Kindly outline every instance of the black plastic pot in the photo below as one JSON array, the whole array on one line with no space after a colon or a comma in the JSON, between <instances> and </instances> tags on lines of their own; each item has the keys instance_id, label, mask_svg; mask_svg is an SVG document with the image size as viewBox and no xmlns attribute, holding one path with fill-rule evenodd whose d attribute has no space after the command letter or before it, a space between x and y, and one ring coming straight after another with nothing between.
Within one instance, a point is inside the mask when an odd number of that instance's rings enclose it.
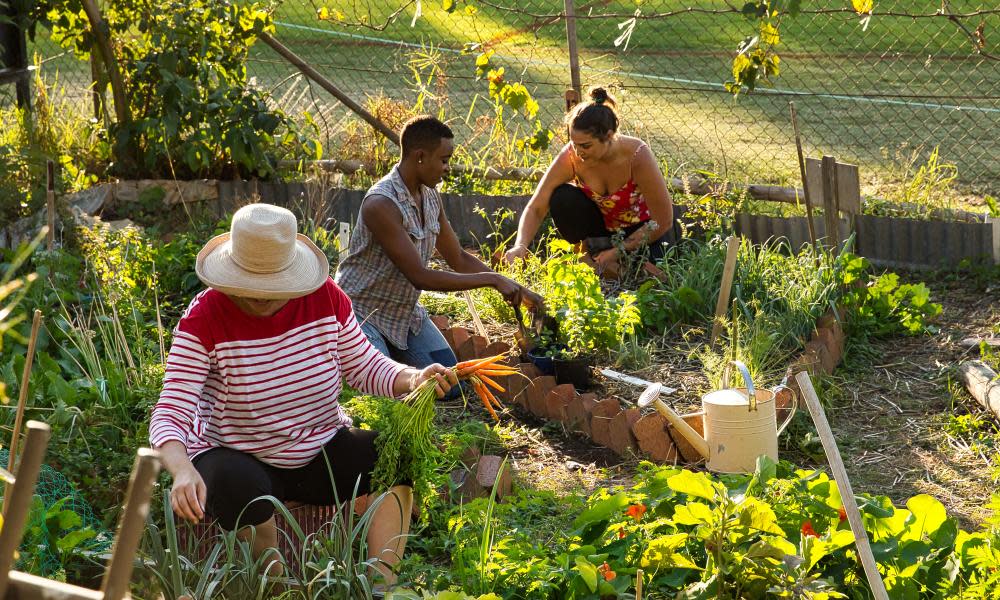
<instances>
[{"instance_id":1,"label":"black plastic pot","mask_svg":"<svg viewBox=\"0 0 1000 600\"><path fill-rule=\"evenodd\" d=\"M555 375L558 384L572 384L576 389L581 390L587 389L590 385L591 373L591 360L586 357L579 357L571 359L563 359L559 358L553 359Z\"/></svg>"},{"instance_id":2,"label":"black plastic pot","mask_svg":"<svg viewBox=\"0 0 1000 600\"><path fill-rule=\"evenodd\" d=\"M556 373L553 355L558 354L561 350L565 349L565 346L558 345L556 346L544 347L538 346L526 353L528 358L539 370L544 375L556 375Z\"/></svg>"}]
</instances>

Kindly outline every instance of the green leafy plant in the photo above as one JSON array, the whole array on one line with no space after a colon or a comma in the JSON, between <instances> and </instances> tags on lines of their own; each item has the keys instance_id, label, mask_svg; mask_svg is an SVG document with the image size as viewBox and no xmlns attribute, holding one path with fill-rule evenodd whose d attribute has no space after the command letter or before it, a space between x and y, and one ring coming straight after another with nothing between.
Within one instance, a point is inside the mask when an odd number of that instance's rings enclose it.
<instances>
[{"instance_id":1,"label":"green leafy plant","mask_svg":"<svg viewBox=\"0 0 1000 600\"><path fill-rule=\"evenodd\" d=\"M863 258L845 252L840 259L843 265L841 284L848 289L842 300L850 309L850 326L853 334L876 337L902 333L909 335L934 332L935 328L929 322L941 313L942 306L931 301L930 291L924 283L911 284L901 283L898 275L894 273L885 273L873 279L868 276L869 262Z\"/></svg>"},{"instance_id":2,"label":"green leafy plant","mask_svg":"<svg viewBox=\"0 0 1000 600\"><path fill-rule=\"evenodd\" d=\"M602 292L599 278L593 269L581 261L569 243L561 239L551 240L549 247L549 257L545 264L545 277L547 281L546 308L559 323L559 340L567 346L566 356L578 356L612 351L620 346L627 336L632 335L641 321L635 295L629 292L621 292L610 298Z\"/></svg>"},{"instance_id":3,"label":"green leafy plant","mask_svg":"<svg viewBox=\"0 0 1000 600\"><path fill-rule=\"evenodd\" d=\"M743 3L741 14L755 26L755 32L740 42L737 54L733 59L732 70L733 80L725 83L726 89L735 96L745 92L752 92L759 83L770 84L770 78L779 76L780 57L775 49L781 41L780 32L781 24L785 17L795 17L801 12L802 4L801 0L751 0ZM851 0L850 7L861 19L862 29L866 29L874 9L874 0Z\"/></svg>"},{"instance_id":4,"label":"green leafy plant","mask_svg":"<svg viewBox=\"0 0 1000 600\"><path fill-rule=\"evenodd\" d=\"M301 161L320 157L317 129L307 113L301 124L267 105L267 95L250 85L246 71L247 54L259 34L273 30L270 15L262 5L198 0L191 2L175 0L164 5L146 0L114 0L101 8L115 43L113 47L125 87L127 107L117 107L118 120L107 118L107 140L113 149L113 171L118 175L137 178L276 177L279 160ZM53 0L37 9L39 21L52 28L52 38L84 60L95 54L95 39L79 0ZM102 95L109 82L106 74L95 87ZM100 62L103 74L108 66Z\"/></svg>"},{"instance_id":5,"label":"green leafy plant","mask_svg":"<svg viewBox=\"0 0 1000 600\"><path fill-rule=\"evenodd\" d=\"M452 552L453 577L462 581L467 594L487 583L501 597L631 598L637 569L643 569L645 591L652 597L739 599L780 597L860 599L870 597L836 483L823 472L795 469L791 464L761 458L753 474L720 476L642 463L633 486L597 490L584 504L521 496L508 508L498 504L492 512L484 499L456 509L449 532L457 541ZM990 503L994 514L980 532L963 532L936 499L922 494L910 498L903 507L896 507L885 497L860 496L856 499L891 598L981 598L999 579L994 568L1000 560L997 545L1000 540L1000 496ZM546 514L573 515L573 528L554 531L522 529L525 519L547 524ZM488 519L490 529L506 535L486 560L477 557L478 541Z\"/></svg>"}]
</instances>

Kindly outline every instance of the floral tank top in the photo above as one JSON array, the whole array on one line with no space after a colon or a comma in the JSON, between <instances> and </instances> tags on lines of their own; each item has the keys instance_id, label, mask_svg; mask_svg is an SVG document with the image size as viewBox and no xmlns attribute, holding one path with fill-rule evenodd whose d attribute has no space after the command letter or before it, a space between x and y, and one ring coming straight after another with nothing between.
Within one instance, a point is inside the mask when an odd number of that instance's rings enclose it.
<instances>
[{"instance_id":1,"label":"floral tank top","mask_svg":"<svg viewBox=\"0 0 1000 600\"><path fill-rule=\"evenodd\" d=\"M646 143L640 143L630 161L630 172L628 182L618 190L610 194L604 195L599 194L586 185L576 173L574 163L574 177L575 183L586 196L598 205L603 217L605 226L610 231L620 230L630 226L646 222L651 218L647 204L637 189L637 185L632 178L631 169L631 163L640 150L644 147Z\"/></svg>"}]
</instances>

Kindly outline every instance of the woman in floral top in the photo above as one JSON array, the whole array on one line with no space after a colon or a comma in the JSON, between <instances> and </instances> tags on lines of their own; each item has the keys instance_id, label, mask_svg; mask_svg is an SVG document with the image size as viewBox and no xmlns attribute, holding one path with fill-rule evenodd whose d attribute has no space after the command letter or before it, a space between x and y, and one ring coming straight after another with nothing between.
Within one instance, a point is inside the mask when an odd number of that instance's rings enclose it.
<instances>
[{"instance_id":1,"label":"woman in floral top","mask_svg":"<svg viewBox=\"0 0 1000 600\"><path fill-rule=\"evenodd\" d=\"M566 117L570 140L550 165L521 216L515 245L504 256L509 262L524 257L545 216L550 213L561 236L571 243L581 243L599 272L612 271L619 261L621 248L628 252L649 248L649 258L654 260L663 255L664 246L669 240L674 222L672 200L656 159L648 145L640 139L618 133L619 120L614 99L604 88L596 87L589 91L590 101L578 105ZM620 248L610 241L617 234L624 238Z\"/></svg>"}]
</instances>

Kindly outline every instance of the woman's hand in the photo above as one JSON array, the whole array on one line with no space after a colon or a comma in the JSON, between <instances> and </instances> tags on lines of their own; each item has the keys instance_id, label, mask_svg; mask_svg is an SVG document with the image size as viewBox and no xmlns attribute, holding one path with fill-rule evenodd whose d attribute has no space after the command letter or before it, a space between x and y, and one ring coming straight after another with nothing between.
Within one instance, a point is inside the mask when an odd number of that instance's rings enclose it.
<instances>
[{"instance_id":1,"label":"woman's hand","mask_svg":"<svg viewBox=\"0 0 1000 600\"><path fill-rule=\"evenodd\" d=\"M205 516L204 507L206 500L206 486L203 479L194 466L190 465L182 468L173 474L173 484L170 495L171 503L174 512L183 518L194 523L202 520Z\"/></svg>"},{"instance_id":2,"label":"woman's hand","mask_svg":"<svg viewBox=\"0 0 1000 600\"><path fill-rule=\"evenodd\" d=\"M599 253L592 258L597 267L598 272L602 272L607 269L612 265L618 266L617 265L619 257L619 253L617 248L610 248Z\"/></svg>"},{"instance_id":3,"label":"woman's hand","mask_svg":"<svg viewBox=\"0 0 1000 600\"><path fill-rule=\"evenodd\" d=\"M414 370L414 375L412 380L411 391L415 389L428 380L436 380L435 392L438 398L442 398L450 391L451 387L458 384L458 379L454 370L437 363L418 371Z\"/></svg>"},{"instance_id":4,"label":"woman's hand","mask_svg":"<svg viewBox=\"0 0 1000 600\"><path fill-rule=\"evenodd\" d=\"M526 258L529 252L527 246L518 244L512 247L503 256L504 262L511 264L518 260L522 260Z\"/></svg>"}]
</instances>

